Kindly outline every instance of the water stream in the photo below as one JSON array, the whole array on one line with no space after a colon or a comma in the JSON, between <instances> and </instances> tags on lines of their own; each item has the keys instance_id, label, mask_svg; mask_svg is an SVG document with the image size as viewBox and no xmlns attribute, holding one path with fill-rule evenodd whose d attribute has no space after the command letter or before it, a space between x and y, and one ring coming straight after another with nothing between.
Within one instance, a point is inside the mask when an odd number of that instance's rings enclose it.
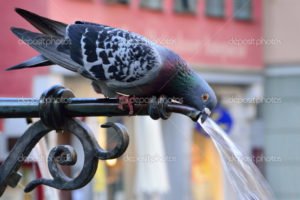
<instances>
[{"instance_id":1,"label":"water stream","mask_svg":"<svg viewBox=\"0 0 300 200\"><path fill-rule=\"evenodd\" d=\"M220 155L225 173L229 181L232 185L234 189L238 194L239 200L273 200L274 198L272 191L269 186L267 182L259 170L254 164L251 159L247 159L227 135L212 119L208 118L203 124L200 119L198 122L209 136L210 136L214 144Z\"/></svg>"}]
</instances>

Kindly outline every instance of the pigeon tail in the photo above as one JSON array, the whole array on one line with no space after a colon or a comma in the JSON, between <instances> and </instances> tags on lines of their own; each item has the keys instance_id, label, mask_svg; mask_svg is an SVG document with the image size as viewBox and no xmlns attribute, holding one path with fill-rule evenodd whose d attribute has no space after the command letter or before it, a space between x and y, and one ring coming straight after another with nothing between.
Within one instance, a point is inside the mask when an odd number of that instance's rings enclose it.
<instances>
[{"instance_id":1,"label":"pigeon tail","mask_svg":"<svg viewBox=\"0 0 300 200\"><path fill-rule=\"evenodd\" d=\"M42 55L37 55L39 56L36 56L19 64L6 69L6 71L16 70L20 69L29 68L41 67L51 65L55 64L54 63L50 61Z\"/></svg>"},{"instance_id":2,"label":"pigeon tail","mask_svg":"<svg viewBox=\"0 0 300 200\"><path fill-rule=\"evenodd\" d=\"M15 11L26 20L40 31L45 34L48 35L64 37L65 35L67 25L63 23L50 19L43 17L31 12L20 8L16 8Z\"/></svg>"},{"instance_id":3,"label":"pigeon tail","mask_svg":"<svg viewBox=\"0 0 300 200\"><path fill-rule=\"evenodd\" d=\"M65 48L69 47L68 46L68 41L63 38L59 37L51 36L39 33L32 32L25 29L12 27L11 29L14 34L30 46L42 54L42 56L46 58L43 62L43 64L48 65L47 60L52 63L55 63L71 71L79 73L88 78L94 79L82 66L75 62L71 60L69 54L65 53L69 50ZM21 69L21 67L17 68L18 67L14 67L10 70L17 69ZM34 61L34 58L30 59ZM28 68L28 66L22 68ZM38 65L38 63L35 64Z\"/></svg>"}]
</instances>

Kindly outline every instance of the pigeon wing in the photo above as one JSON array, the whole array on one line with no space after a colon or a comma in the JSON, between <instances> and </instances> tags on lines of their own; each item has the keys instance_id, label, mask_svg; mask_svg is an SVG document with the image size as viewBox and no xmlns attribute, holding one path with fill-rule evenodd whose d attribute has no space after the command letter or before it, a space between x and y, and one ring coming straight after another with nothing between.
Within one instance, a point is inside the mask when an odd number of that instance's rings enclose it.
<instances>
[{"instance_id":1,"label":"pigeon wing","mask_svg":"<svg viewBox=\"0 0 300 200\"><path fill-rule=\"evenodd\" d=\"M99 25L91 23L78 22L68 26L66 36L71 41L70 52L70 57L76 62L81 65L96 79L103 81L108 81L111 83L123 83L143 82L143 78L148 77L150 73L161 66L160 56L155 47L155 44L147 40L143 36L123 30L102 25Z\"/></svg>"}]
</instances>

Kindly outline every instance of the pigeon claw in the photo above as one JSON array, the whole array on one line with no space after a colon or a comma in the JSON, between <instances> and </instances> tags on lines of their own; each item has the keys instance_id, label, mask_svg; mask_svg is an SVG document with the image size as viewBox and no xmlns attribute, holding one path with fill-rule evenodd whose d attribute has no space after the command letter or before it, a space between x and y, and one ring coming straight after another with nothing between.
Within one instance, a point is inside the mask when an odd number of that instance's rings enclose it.
<instances>
[{"instance_id":1,"label":"pigeon claw","mask_svg":"<svg viewBox=\"0 0 300 200\"><path fill-rule=\"evenodd\" d=\"M119 97L118 95L119 103L118 107L120 110L124 110L124 105L127 105L129 110L129 115L133 115L134 111L133 106L133 102L135 97L133 96L124 96L120 95Z\"/></svg>"}]
</instances>

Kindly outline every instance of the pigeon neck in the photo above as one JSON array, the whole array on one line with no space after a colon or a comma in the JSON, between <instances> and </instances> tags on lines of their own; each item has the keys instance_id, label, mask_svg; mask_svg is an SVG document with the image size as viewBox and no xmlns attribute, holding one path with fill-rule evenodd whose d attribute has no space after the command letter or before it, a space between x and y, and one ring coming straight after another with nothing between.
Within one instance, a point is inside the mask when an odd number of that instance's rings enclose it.
<instances>
[{"instance_id":1,"label":"pigeon neck","mask_svg":"<svg viewBox=\"0 0 300 200\"><path fill-rule=\"evenodd\" d=\"M171 78L165 88L165 93L167 96L178 97L182 97L188 95L190 95L192 92L193 88L195 88L197 84L197 76L195 76L195 72L194 72L190 69L186 67L182 67L182 66L178 68L177 68L173 77L169 77Z\"/></svg>"}]
</instances>

